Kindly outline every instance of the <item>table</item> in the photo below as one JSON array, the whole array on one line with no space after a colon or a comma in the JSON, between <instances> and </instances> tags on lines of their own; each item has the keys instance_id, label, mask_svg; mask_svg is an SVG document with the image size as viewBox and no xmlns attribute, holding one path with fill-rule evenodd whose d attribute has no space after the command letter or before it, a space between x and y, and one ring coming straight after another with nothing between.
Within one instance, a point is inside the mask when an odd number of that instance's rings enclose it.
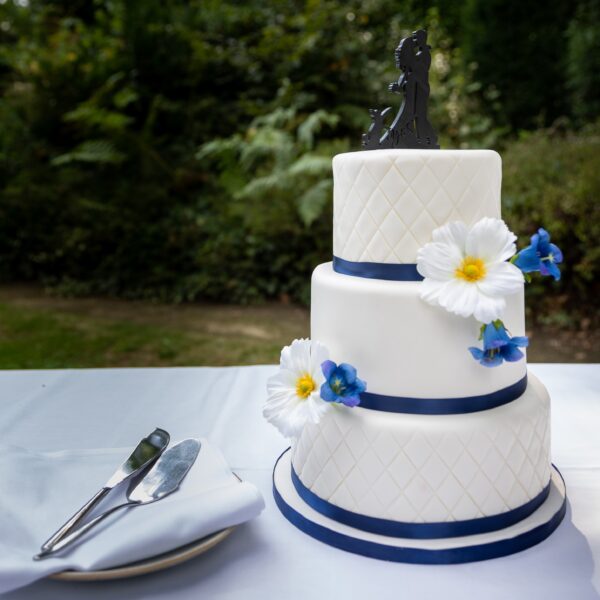
<instances>
[{"instance_id":1,"label":"table","mask_svg":"<svg viewBox=\"0 0 600 600\"><path fill-rule=\"evenodd\" d=\"M175 568L141 578L100 583L72 583L44 580L2 596L2 600L102 599L238 599L386 598L453 599L600 599L600 365L533 364L530 370L546 384L552 396L553 459L566 480L570 504L565 521L547 541L522 553L492 561L452 566L417 566L383 562L342 552L302 534L286 521L277 510L271 494L271 470L275 460L288 444L260 415L266 380L276 369L272 366L215 368L117 369L0 372L0 444L22 445L22 439L36 439L26 445L33 450L47 450L129 446L153 426L166 427L174 440L190 436L207 436L222 449L233 469L262 490L267 506L260 518L239 528L227 540L207 554Z\"/></svg>"}]
</instances>

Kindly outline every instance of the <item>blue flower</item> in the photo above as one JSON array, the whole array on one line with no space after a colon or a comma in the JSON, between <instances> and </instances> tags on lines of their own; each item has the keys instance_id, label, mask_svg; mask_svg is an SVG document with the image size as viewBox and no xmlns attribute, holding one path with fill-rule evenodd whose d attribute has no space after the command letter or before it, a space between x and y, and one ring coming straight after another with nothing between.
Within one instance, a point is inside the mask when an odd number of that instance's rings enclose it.
<instances>
[{"instance_id":1,"label":"blue flower","mask_svg":"<svg viewBox=\"0 0 600 600\"><path fill-rule=\"evenodd\" d=\"M562 262L563 258L561 250L554 244L550 243L550 236L545 229L541 228L531 238L531 244L518 253L512 262L524 273L536 272L538 271L544 276L549 275L553 276L555 280L559 280L561 276L560 270L557 264Z\"/></svg>"},{"instance_id":2,"label":"blue flower","mask_svg":"<svg viewBox=\"0 0 600 600\"><path fill-rule=\"evenodd\" d=\"M331 360L327 360L322 363L321 367L326 380L321 387L320 394L322 399L327 402L340 403L350 407L357 406L360 402L360 394L366 390L366 383L357 377L357 370L352 366L343 362L339 366Z\"/></svg>"},{"instance_id":3,"label":"blue flower","mask_svg":"<svg viewBox=\"0 0 600 600\"><path fill-rule=\"evenodd\" d=\"M475 347L469 347L472 356L484 366L489 367L495 367L501 365L503 361L515 362L523 358L523 354L518 347L528 347L529 339L525 336L510 337L505 328L502 321L498 321L482 326L483 350Z\"/></svg>"}]
</instances>

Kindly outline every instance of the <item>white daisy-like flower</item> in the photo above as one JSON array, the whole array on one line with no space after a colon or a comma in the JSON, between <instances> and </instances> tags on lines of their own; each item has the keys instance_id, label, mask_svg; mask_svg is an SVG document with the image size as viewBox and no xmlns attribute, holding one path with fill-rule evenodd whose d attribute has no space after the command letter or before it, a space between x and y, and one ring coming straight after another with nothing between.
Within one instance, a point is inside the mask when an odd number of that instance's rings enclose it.
<instances>
[{"instance_id":1,"label":"white daisy-like flower","mask_svg":"<svg viewBox=\"0 0 600 600\"><path fill-rule=\"evenodd\" d=\"M289 346L284 347L281 353L279 372L270 378L267 383L268 398L263 408L263 416L288 438L298 438L306 422L318 423L321 417L332 406L320 398L320 389L325 380L321 366L329 357L327 348L319 342L306 339L297 339Z\"/></svg>"},{"instance_id":2,"label":"white daisy-like flower","mask_svg":"<svg viewBox=\"0 0 600 600\"><path fill-rule=\"evenodd\" d=\"M483 218L469 229L463 222L451 222L435 230L432 235L432 241L419 250L417 256L417 269L424 278L421 287L421 297L429 303L440 306L452 313L465 317L473 316L479 321L487 324L501 317L506 305L505 297L519 291L525 281L521 270L508 261L516 252L516 237L501 219Z\"/></svg>"}]
</instances>

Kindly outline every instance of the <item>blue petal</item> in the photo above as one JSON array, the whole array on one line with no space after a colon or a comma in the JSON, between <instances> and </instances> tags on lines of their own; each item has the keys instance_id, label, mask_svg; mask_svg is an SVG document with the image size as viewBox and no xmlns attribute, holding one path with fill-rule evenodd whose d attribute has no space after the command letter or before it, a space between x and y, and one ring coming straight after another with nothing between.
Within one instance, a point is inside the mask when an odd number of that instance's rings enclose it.
<instances>
[{"instance_id":1,"label":"blue petal","mask_svg":"<svg viewBox=\"0 0 600 600\"><path fill-rule=\"evenodd\" d=\"M338 402L339 398L333 391L326 381L321 387L320 394L321 398L327 402Z\"/></svg>"},{"instance_id":2,"label":"blue petal","mask_svg":"<svg viewBox=\"0 0 600 600\"><path fill-rule=\"evenodd\" d=\"M537 233L538 237L538 244L549 244L550 240L550 236L548 232L543 228L539 228Z\"/></svg>"},{"instance_id":3,"label":"blue petal","mask_svg":"<svg viewBox=\"0 0 600 600\"><path fill-rule=\"evenodd\" d=\"M468 349L469 351L476 360L481 360L484 356L484 351L476 347L469 347Z\"/></svg>"},{"instance_id":4,"label":"blue petal","mask_svg":"<svg viewBox=\"0 0 600 600\"><path fill-rule=\"evenodd\" d=\"M516 337L512 337L510 343L520 347L528 347L529 343L529 340L527 336L514 336Z\"/></svg>"},{"instance_id":5,"label":"blue petal","mask_svg":"<svg viewBox=\"0 0 600 600\"><path fill-rule=\"evenodd\" d=\"M511 362L515 362L521 360L525 355L520 351L516 345L512 344L508 344L502 348L500 352L505 361Z\"/></svg>"},{"instance_id":6,"label":"blue petal","mask_svg":"<svg viewBox=\"0 0 600 600\"><path fill-rule=\"evenodd\" d=\"M357 373L355 367L346 363L341 363L337 369L341 372L345 381L348 385L352 385L355 382Z\"/></svg>"},{"instance_id":7,"label":"blue petal","mask_svg":"<svg viewBox=\"0 0 600 600\"><path fill-rule=\"evenodd\" d=\"M484 357L480 362L483 366L490 367L494 367L499 366L503 363L503 358L500 353L498 353L492 357L488 356Z\"/></svg>"},{"instance_id":8,"label":"blue petal","mask_svg":"<svg viewBox=\"0 0 600 600\"><path fill-rule=\"evenodd\" d=\"M510 341L510 339L503 325L501 323L498 328L492 323L486 325L483 334L483 340L484 350L501 347Z\"/></svg>"},{"instance_id":9,"label":"blue petal","mask_svg":"<svg viewBox=\"0 0 600 600\"><path fill-rule=\"evenodd\" d=\"M540 273L544 276L552 276L556 281L560 280L561 274L559 267L551 261L541 261Z\"/></svg>"},{"instance_id":10,"label":"blue petal","mask_svg":"<svg viewBox=\"0 0 600 600\"><path fill-rule=\"evenodd\" d=\"M365 381L360 379L357 377L355 382L354 385L355 392L358 394L365 392L367 388L367 385Z\"/></svg>"},{"instance_id":11,"label":"blue petal","mask_svg":"<svg viewBox=\"0 0 600 600\"><path fill-rule=\"evenodd\" d=\"M358 394L354 394L356 395L347 396L343 398L341 398L341 403L349 407L354 407L360 404L360 398Z\"/></svg>"},{"instance_id":12,"label":"blue petal","mask_svg":"<svg viewBox=\"0 0 600 600\"><path fill-rule=\"evenodd\" d=\"M336 363L330 360L325 360L321 365L321 367L323 374L328 381L337 367Z\"/></svg>"},{"instance_id":13,"label":"blue petal","mask_svg":"<svg viewBox=\"0 0 600 600\"><path fill-rule=\"evenodd\" d=\"M540 267L540 259L537 252L537 249L532 246L528 246L519 253L516 258L514 263L521 271L525 273L538 271Z\"/></svg>"},{"instance_id":14,"label":"blue petal","mask_svg":"<svg viewBox=\"0 0 600 600\"><path fill-rule=\"evenodd\" d=\"M561 250L554 244L550 244L550 250L553 257L554 262L557 263L561 263L563 260L563 255Z\"/></svg>"},{"instance_id":15,"label":"blue petal","mask_svg":"<svg viewBox=\"0 0 600 600\"><path fill-rule=\"evenodd\" d=\"M561 272L559 267L553 262L549 262L548 267L549 274L553 277L555 281L559 281L561 277Z\"/></svg>"},{"instance_id":16,"label":"blue petal","mask_svg":"<svg viewBox=\"0 0 600 600\"><path fill-rule=\"evenodd\" d=\"M538 252L541 257L545 257L551 255L551 250L550 237L547 231L543 229L539 229L538 234L539 232L539 239L537 247Z\"/></svg>"}]
</instances>

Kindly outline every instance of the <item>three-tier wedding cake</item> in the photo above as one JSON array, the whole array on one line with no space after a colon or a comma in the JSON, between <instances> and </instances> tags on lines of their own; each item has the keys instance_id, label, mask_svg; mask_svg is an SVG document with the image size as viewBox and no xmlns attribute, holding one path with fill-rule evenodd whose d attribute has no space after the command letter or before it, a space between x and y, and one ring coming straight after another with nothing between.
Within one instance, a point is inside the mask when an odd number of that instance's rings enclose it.
<instances>
[{"instance_id":1,"label":"three-tier wedding cake","mask_svg":"<svg viewBox=\"0 0 600 600\"><path fill-rule=\"evenodd\" d=\"M419 113L419 81L415 83L411 110L405 73L401 87L416 127L410 129L399 115L385 135L364 140L372 149L342 154L333 159L334 198L333 261L317 266L312 276L311 337L283 350L281 371L270 384L271 403L264 414L277 424L286 421L293 446L277 462L274 474L275 499L284 516L306 533L331 545L370 556L405 562L446 563L480 560L512 553L540 542L558 526L565 512L565 485L550 461L550 400L545 387L527 371L525 356L518 348L526 346L523 276L514 257L514 237L501 220L501 156L487 150L439 150L433 133L421 134L426 113ZM294 389L295 401L284 409L286 384ZM425 43L421 32L416 32L410 43ZM407 46L396 54L403 71L402 56ZM474 348L482 338L483 349Z\"/></svg>"}]
</instances>

